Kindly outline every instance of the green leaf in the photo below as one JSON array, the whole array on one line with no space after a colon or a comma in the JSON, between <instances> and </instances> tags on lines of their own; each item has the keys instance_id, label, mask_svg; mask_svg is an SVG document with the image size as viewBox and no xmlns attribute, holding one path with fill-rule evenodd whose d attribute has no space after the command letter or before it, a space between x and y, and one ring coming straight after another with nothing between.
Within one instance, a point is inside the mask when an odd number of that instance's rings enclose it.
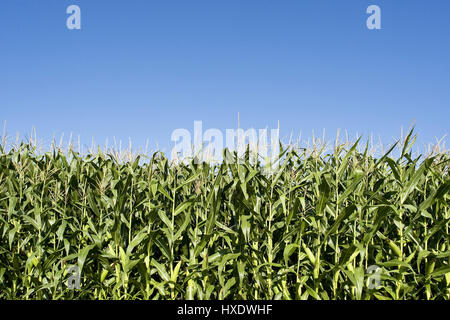
<instances>
[{"instance_id":1,"label":"green leaf","mask_svg":"<svg viewBox=\"0 0 450 320\"><path fill-rule=\"evenodd\" d=\"M155 267L158 273L163 280L167 282L171 280L170 279L169 275L165 269L164 266L159 263L154 259L151 260L151 265Z\"/></svg>"}]
</instances>

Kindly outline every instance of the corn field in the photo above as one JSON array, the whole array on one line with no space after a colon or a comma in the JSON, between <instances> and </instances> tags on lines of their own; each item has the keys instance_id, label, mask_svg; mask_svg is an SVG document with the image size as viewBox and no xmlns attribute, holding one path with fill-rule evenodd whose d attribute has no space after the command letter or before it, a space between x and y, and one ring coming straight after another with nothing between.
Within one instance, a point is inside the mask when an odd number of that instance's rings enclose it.
<instances>
[{"instance_id":1,"label":"corn field","mask_svg":"<svg viewBox=\"0 0 450 320\"><path fill-rule=\"evenodd\" d=\"M56 149L42 154L30 143L23 143L7 151L3 146L0 151L0 299L244 299L248 300L285 299L429 299L450 300L449 177L449 156L447 152L417 157L411 151L415 136L410 132L406 139L378 157L369 154L360 140L352 145L338 143L331 152L325 153L281 147L279 169L273 172L264 171L262 162L251 159L248 152L239 161L211 164L190 162L174 164L159 151L146 158L140 155L131 161L119 161L113 153L80 154L74 151L62 152ZM69 279L78 273L79 287L71 289Z\"/></svg>"}]
</instances>

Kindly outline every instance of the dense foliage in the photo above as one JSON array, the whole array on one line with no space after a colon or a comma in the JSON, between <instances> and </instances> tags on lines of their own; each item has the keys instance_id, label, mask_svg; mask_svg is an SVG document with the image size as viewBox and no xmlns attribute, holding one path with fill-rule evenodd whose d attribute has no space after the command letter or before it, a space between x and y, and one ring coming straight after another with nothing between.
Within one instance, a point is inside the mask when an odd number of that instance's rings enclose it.
<instances>
[{"instance_id":1,"label":"dense foliage","mask_svg":"<svg viewBox=\"0 0 450 320\"><path fill-rule=\"evenodd\" d=\"M237 163L203 164L187 163L174 165L162 154L156 153L149 159L138 158L122 163L112 154L99 153L82 156L74 151L38 154L30 144L24 144L8 151L1 149L0 164L0 299L446 299L450 299L449 202L450 181L448 172L449 158L446 152L426 157L412 158L410 134L393 160L391 151L378 159L354 146L338 145L332 153L311 153L303 149L284 149L278 172L269 173L247 156ZM80 289L72 289L67 286L75 273L67 272L72 265L77 266L80 276Z\"/></svg>"}]
</instances>

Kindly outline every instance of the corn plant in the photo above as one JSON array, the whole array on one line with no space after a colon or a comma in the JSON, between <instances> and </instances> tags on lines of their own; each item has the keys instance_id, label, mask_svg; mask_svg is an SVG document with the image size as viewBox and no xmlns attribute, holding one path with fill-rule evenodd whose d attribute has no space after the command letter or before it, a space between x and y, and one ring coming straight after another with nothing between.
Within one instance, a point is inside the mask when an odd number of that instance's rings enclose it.
<instances>
[{"instance_id":1,"label":"corn plant","mask_svg":"<svg viewBox=\"0 0 450 320\"><path fill-rule=\"evenodd\" d=\"M262 161L251 159L248 150L242 159L214 164L189 162L174 164L158 151L148 158L141 155L127 161L120 161L114 153L99 152L83 155L72 150L64 152L56 149L41 154L32 143L22 143L7 151L3 144L0 159L0 299L363 299L450 299L449 191L448 152L416 157L411 152L415 138L410 131L396 157L392 155L396 145L378 158L359 148L360 140L353 145L337 144L332 152L310 152L306 149L281 147L280 164L275 172L264 171ZM380 282L374 287L369 285L372 274L368 272L371 266L377 266ZM78 271L79 287L70 288L71 267Z\"/></svg>"}]
</instances>

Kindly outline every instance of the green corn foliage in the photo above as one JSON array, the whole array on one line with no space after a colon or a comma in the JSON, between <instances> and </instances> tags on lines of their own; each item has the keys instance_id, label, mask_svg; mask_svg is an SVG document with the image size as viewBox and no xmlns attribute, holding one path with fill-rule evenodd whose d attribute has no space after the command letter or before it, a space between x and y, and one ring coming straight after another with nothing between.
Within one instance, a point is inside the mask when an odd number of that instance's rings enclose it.
<instances>
[{"instance_id":1,"label":"green corn foliage","mask_svg":"<svg viewBox=\"0 0 450 320\"><path fill-rule=\"evenodd\" d=\"M450 181L448 173L449 159L447 152L423 158L414 158L411 151L412 138L410 133L398 158L392 158L391 150L379 159L357 150L358 141L353 147L337 146L332 154L310 154L303 150L283 149L279 172L264 172L262 163L251 161L248 152L238 163L202 164L188 163L172 164L162 153L156 153L148 160L138 157L133 161L119 162L115 156L101 153L83 156L73 151L66 153L56 151L39 155L31 144L24 144L7 152L2 147L0 161L0 299L450 299L449 201ZM380 286L369 289L367 268L373 265L380 266ZM80 289L69 289L69 266L79 267Z\"/></svg>"}]
</instances>

